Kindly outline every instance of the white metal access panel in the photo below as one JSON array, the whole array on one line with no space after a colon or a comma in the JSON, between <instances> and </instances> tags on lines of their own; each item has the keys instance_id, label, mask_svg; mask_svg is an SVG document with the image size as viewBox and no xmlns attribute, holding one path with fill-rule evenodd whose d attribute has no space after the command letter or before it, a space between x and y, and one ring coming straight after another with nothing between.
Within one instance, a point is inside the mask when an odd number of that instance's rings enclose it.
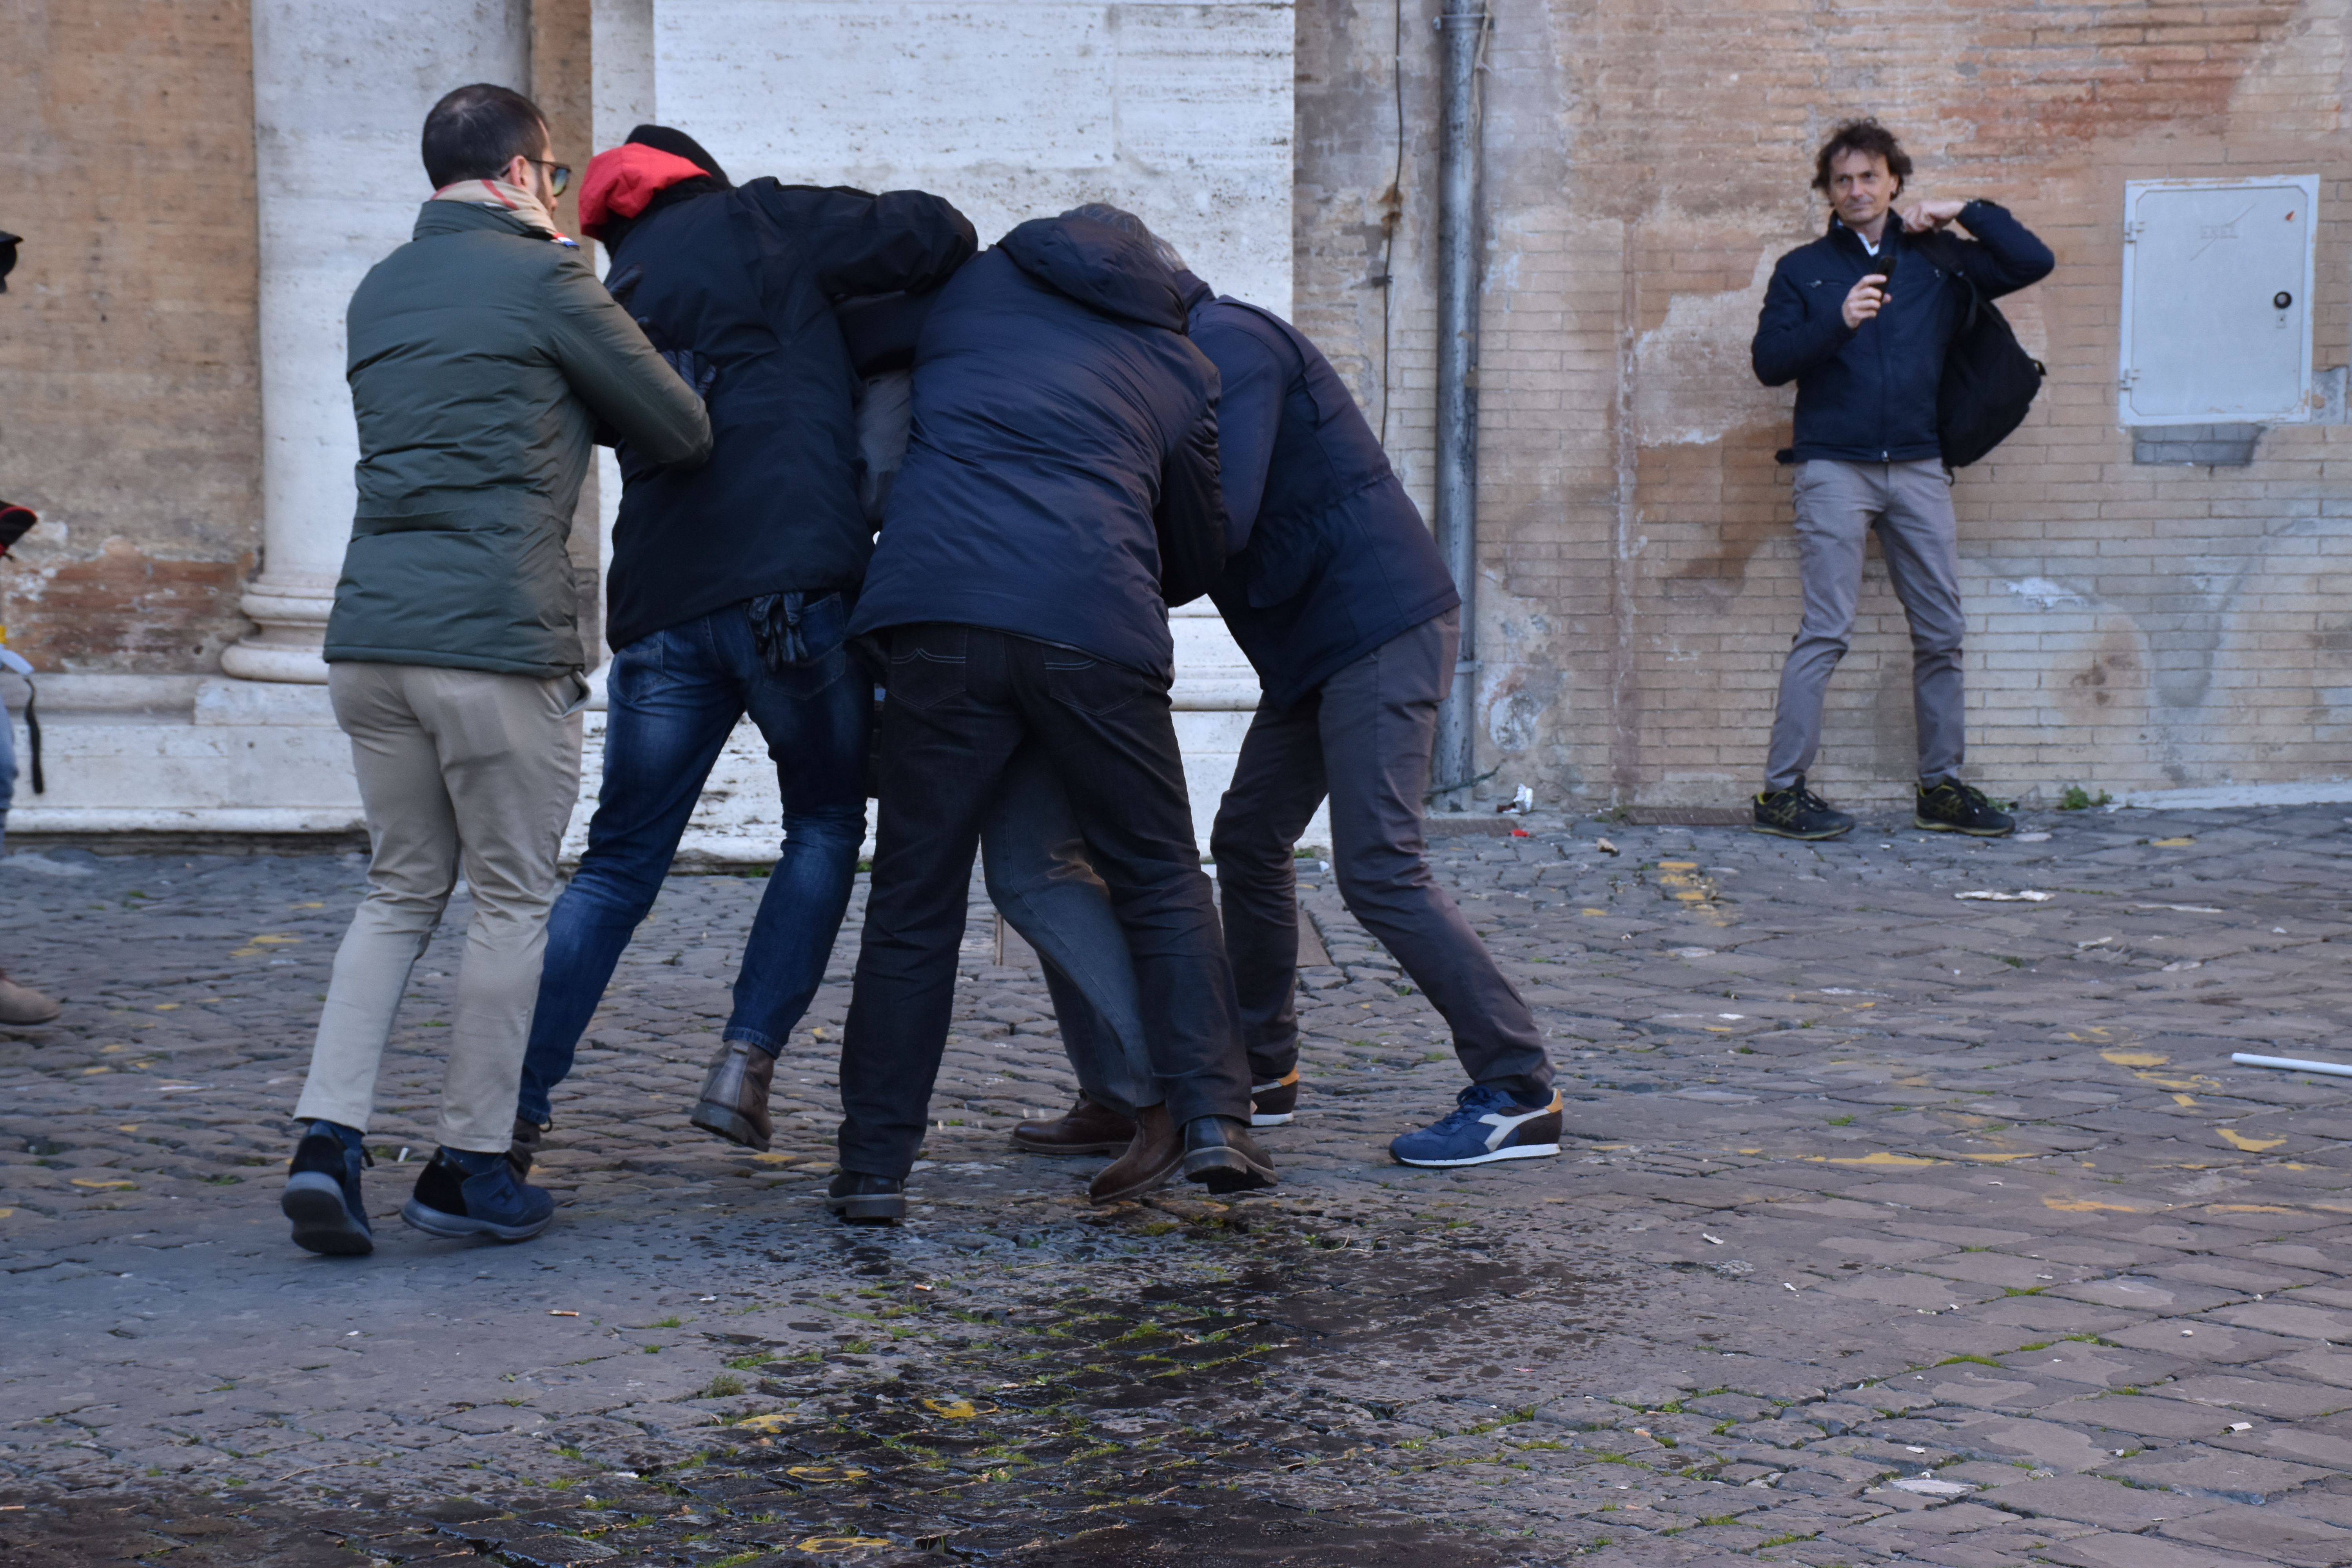
<instances>
[{"instance_id":1,"label":"white metal access panel","mask_svg":"<svg viewBox=\"0 0 2352 1568\"><path fill-rule=\"evenodd\" d=\"M2315 269L2317 174L2234 180L2145 181L2126 184L2118 405L2122 424L2134 426L2213 423L2294 423L2310 418L2313 385L2312 297Z\"/></svg>"}]
</instances>

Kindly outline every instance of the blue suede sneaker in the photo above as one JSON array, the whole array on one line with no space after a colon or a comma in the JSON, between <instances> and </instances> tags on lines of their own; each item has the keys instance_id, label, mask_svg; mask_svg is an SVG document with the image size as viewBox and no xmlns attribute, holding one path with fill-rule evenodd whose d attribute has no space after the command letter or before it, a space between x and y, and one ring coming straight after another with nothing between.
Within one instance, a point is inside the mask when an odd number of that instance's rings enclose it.
<instances>
[{"instance_id":1,"label":"blue suede sneaker","mask_svg":"<svg viewBox=\"0 0 2352 1568\"><path fill-rule=\"evenodd\" d=\"M362 1202L361 1174L363 1165L371 1164L360 1131L321 1120L312 1121L289 1163L289 1179L281 1198L281 1212L293 1222L292 1238L297 1246L317 1253L338 1256L364 1256L373 1251L372 1231Z\"/></svg>"},{"instance_id":2,"label":"blue suede sneaker","mask_svg":"<svg viewBox=\"0 0 2352 1568\"><path fill-rule=\"evenodd\" d=\"M486 1237L509 1243L530 1239L547 1228L555 1215L554 1200L545 1190L521 1183L505 1152L485 1153L442 1147L420 1174L413 1196L403 1205L402 1217L408 1225L430 1235L446 1238Z\"/></svg>"},{"instance_id":3,"label":"blue suede sneaker","mask_svg":"<svg viewBox=\"0 0 2352 1568\"><path fill-rule=\"evenodd\" d=\"M1434 1125L1398 1137L1389 1147L1393 1159L1403 1164L1429 1167L1449 1167L1559 1154L1563 1100L1556 1091L1547 1105L1532 1108L1516 1102L1506 1089L1475 1084L1459 1094L1456 1110Z\"/></svg>"}]
</instances>

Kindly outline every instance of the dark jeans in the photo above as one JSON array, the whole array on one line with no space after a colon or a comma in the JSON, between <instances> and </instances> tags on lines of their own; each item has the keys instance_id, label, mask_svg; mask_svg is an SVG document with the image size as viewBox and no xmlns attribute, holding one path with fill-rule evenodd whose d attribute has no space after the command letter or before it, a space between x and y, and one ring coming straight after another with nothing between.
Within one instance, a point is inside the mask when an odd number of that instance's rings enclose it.
<instances>
[{"instance_id":1,"label":"dark jeans","mask_svg":"<svg viewBox=\"0 0 2352 1568\"><path fill-rule=\"evenodd\" d=\"M1034 736L1060 782L1129 945L1150 1058L1179 1124L1208 1113L1247 1119L1248 1082L1212 888L1201 868L1165 682L1074 650L984 628L930 624L890 633L888 689L882 737L882 796L873 876L842 1059L841 1163L848 1170L897 1178L907 1174L924 1138L929 1100L950 1022L972 864L982 822L1017 750Z\"/></svg>"},{"instance_id":2,"label":"dark jeans","mask_svg":"<svg viewBox=\"0 0 2352 1568\"><path fill-rule=\"evenodd\" d=\"M865 825L865 779L873 691L843 647L847 608L836 595L808 605L802 625L806 658L776 671L759 656L746 606L737 605L646 637L615 652L610 674L603 782L583 860L550 915L545 963L521 1081L518 1114L544 1122L552 1089L569 1074L580 1038L631 935L654 904L709 771L736 723L747 711L765 737L782 795L782 843L743 953L724 1037L778 1052L820 984L847 903Z\"/></svg>"},{"instance_id":3,"label":"dark jeans","mask_svg":"<svg viewBox=\"0 0 2352 1568\"><path fill-rule=\"evenodd\" d=\"M1326 793L1329 793L1334 874L1349 911L1395 958L1453 1029L1457 1054L1473 1081L1505 1089L1524 1105L1549 1101L1552 1073L1540 1030L1525 1004L1425 863L1422 820L1437 705L1451 680L1458 643L1458 612L1451 611L1404 633L1339 671L1287 710L1260 705L1243 743L1232 784L1220 805L1212 837L1226 938L1254 1081L1266 1083L1287 1074L1297 1059L1296 987L1297 913L1293 850Z\"/></svg>"}]
</instances>

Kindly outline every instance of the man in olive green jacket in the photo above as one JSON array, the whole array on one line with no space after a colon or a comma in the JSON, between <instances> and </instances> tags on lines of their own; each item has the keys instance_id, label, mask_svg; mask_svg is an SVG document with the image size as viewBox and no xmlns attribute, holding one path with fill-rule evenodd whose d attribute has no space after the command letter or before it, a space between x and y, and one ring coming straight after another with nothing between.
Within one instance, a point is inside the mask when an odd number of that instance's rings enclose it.
<instances>
[{"instance_id":1,"label":"man in olive green jacket","mask_svg":"<svg viewBox=\"0 0 2352 1568\"><path fill-rule=\"evenodd\" d=\"M475 905L450 1031L436 1154L402 1212L406 1222L435 1236L527 1239L552 1219L552 1199L520 1182L504 1156L539 980L560 844L578 793L585 663L566 538L600 424L652 464L698 464L712 444L705 405L671 365L700 378L694 355L659 355L547 216L569 173L554 163L543 118L529 100L502 88L474 85L448 94L427 117L423 152L435 188L407 243L370 271L348 310L349 374L360 434L357 515L325 640L332 706L350 738L373 845L368 892L339 951L298 1118L307 1123L282 1204L300 1247L333 1254L373 1250L359 1181L375 1077L411 968L435 930L462 866Z\"/></svg>"}]
</instances>

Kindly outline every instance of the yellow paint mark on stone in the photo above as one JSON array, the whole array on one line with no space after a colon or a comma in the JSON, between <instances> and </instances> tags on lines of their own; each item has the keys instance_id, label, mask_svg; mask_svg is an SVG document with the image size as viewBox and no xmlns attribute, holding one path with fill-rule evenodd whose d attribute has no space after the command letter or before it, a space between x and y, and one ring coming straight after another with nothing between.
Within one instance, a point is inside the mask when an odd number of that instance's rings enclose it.
<instances>
[{"instance_id":1,"label":"yellow paint mark on stone","mask_svg":"<svg viewBox=\"0 0 2352 1568\"><path fill-rule=\"evenodd\" d=\"M1979 1162L1999 1163L2036 1157L2033 1152L1958 1152L1947 1157Z\"/></svg>"},{"instance_id":2,"label":"yellow paint mark on stone","mask_svg":"<svg viewBox=\"0 0 2352 1568\"><path fill-rule=\"evenodd\" d=\"M179 1008L183 1004L176 1003L158 1004L155 1010L162 1011L168 1011Z\"/></svg>"},{"instance_id":3,"label":"yellow paint mark on stone","mask_svg":"<svg viewBox=\"0 0 2352 1568\"><path fill-rule=\"evenodd\" d=\"M2181 1093L2175 1093L2171 1096L2177 1104L2185 1107L2194 1107L2197 1103L2193 1097Z\"/></svg>"},{"instance_id":4,"label":"yellow paint mark on stone","mask_svg":"<svg viewBox=\"0 0 2352 1568\"><path fill-rule=\"evenodd\" d=\"M71 1178L70 1184L93 1189L136 1189L136 1184L127 1180L110 1180L92 1178Z\"/></svg>"},{"instance_id":5,"label":"yellow paint mark on stone","mask_svg":"<svg viewBox=\"0 0 2352 1568\"><path fill-rule=\"evenodd\" d=\"M2151 847L2179 847L2194 844L2197 840L2192 835L2151 840Z\"/></svg>"},{"instance_id":6,"label":"yellow paint mark on stone","mask_svg":"<svg viewBox=\"0 0 2352 1568\"><path fill-rule=\"evenodd\" d=\"M1931 1166L1942 1163L1935 1159L1913 1156L1906 1156L1881 1151L1861 1157L1829 1157L1815 1155L1805 1157L1811 1162L1864 1167L1884 1167L1914 1168Z\"/></svg>"},{"instance_id":7,"label":"yellow paint mark on stone","mask_svg":"<svg viewBox=\"0 0 2352 1568\"><path fill-rule=\"evenodd\" d=\"M848 1536L814 1536L796 1542L796 1550L812 1554L835 1554L887 1547L894 1544L887 1539L852 1535Z\"/></svg>"},{"instance_id":8,"label":"yellow paint mark on stone","mask_svg":"<svg viewBox=\"0 0 2352 1568\"><path fill-rule=\"evenodd\" d=\"M2244 1152L2261 1152L2282 1145L2287 1140L2284 1135L2264 1139L2249 1137L2231 1128L2216 1129L2221 1137L2233 1147Z\"/></svg>"},{"instance_id":9,"label":"yellow paint mark on stone","mask_svg":"<svg viewBox=\"0 0 2352 1568\"><path fill-rule=\"evenodd\" d=\"M100 1065L83 1069L84 1075L90 1075L110 1073L112 1069L110 1066Z\"/></svg>"},{"instance_id":10,"label":"yellow paint mark on stone","mask_svg":"<svg viewBox=\"0 0 2352 1568\"><path fill-rule=\"evenodd\" d=\"M2129 1068L2151 1068L2168 1065L2169 1060L2168 1055L2143 1050L2113 1049L2100 1052L2102 1058L2111 1064Z\"/></svg>"},{"instance_id":11,"label":"yellow paint mark on stone","mask_svg":"<svg viewBox=\"0 0 2352 1568\"><path fill-rule=\"evenodd\" d=\"M772 1412L747 1417L734 1424L737 1429L754 1432L772 1433L781 1430L799 1419L795 1414L789 1412Z\"/></svg>"},{"instance_id":12,"label":"yellow paint mark on stone","mask_svg":"<svg viewBox=\"0 0 2352 1568\"><path fill-rule=\"evenodd\" d=\"M1605 915L1607 911L1598 908L1580 908L1580 915L1590 917L1598 917Z\"/></svg>"},{"instance_id":13,"label":"yellow paint mark on stone","mask_svg":"<svg viewBox=\"0 0 2352 1568\"><path fill-rule=\"evenodd\" d=\"M2301 1212L2292 1207L2271 1205L2210 1205L2205 1206L2209 1212L2226 1213L2293 1214Z\"/></svg>"},{"instance_id":14,"label":"yellow paint mark on stone","mask_svg":"<svg viewBox=\"0 0 2352 1568\"><path fill-rule=\"evenodd\" d=\"M2073 1197L2054 1194L2043 1195L2042 1200L2045 1207L2057 1212L2075 1213L2111 1212L2134 1214L2147 1211L2134 1205L2110 1203L2094 1199Z\"/></svg>"},{"instance_id":15,"label":"yellow paint mark on stone","mask_svg":"<svg viewBox=\"0 0 2352 1568\"><path fill-rule=\"evenodd\" d=\"M9 1207L0 1207L0 1219L12 1217L16 1211L13 1206Z\"/></svg>"},{"instance_id":16,"label":"yellow paint mark on stone","mask_svg":"<svg viewBox=\"0 0 2352 1568\"><path fill-rule=\"evenodd\" d=\"M860 1468L815 1465L788 1467L786 1473L789 1477L804 1481L822 1482L864 1479L869 1472Z\"/></svg>"},{"instance_id":17,"label":"yellow paint mark on stone","mask_svg":"<svg viewBox=\"0 0 2352 1568\"><path fill-rule=\"evenodd\" d=\"M777 1164L797 1160L802 1157L792 1153L777 1152L753 1153L751 1159L756 1163Z\"/></svg>"},{"instance_id":18,"label":"yellow paint mark on stone","mask_svg":"<svg viewBox=\"0 0 2352 1568\"><path fill-rule=\"evenodd\" d=\"M938 1398L925 1398L920 1402L926 1409L947 1419L969 1419L982 1414L994 1412L998 1407L989 1402L962 1398L945 1399Z\"/></svg>"}]
</instances>

